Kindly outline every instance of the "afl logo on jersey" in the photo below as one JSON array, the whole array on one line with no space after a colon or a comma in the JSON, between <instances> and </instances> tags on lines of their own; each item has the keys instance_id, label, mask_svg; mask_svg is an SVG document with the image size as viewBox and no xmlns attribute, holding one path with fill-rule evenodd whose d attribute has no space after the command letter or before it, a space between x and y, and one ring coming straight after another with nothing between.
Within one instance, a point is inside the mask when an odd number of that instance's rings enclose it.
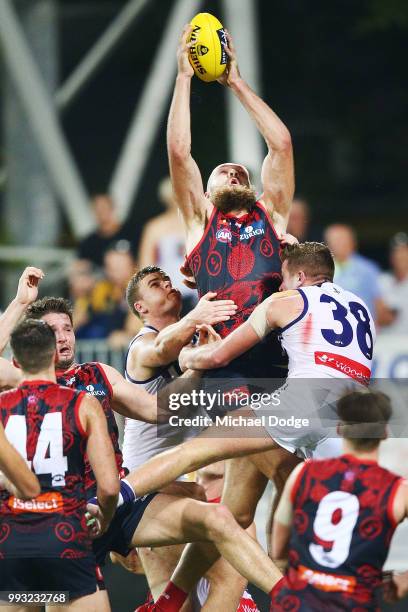
<instances>
[{"instance_id":1,"label":"afl logo on jersey","mask_svg":"<svg viewBox=\"0 0 408 612\"><path fill-rule=\"evenodd\" d=\"M86 388L87 393L94 396L105 396L106 394L104 390L98 389L96 388L92 385L87 385Z\"/></svg>"},{"instance_id":2,"label":"afl logo on jersey","mask_svg":"<svg viewBox=\"0 0 408 612\"><path fill-rule=\"evenodd\" d=\"M217 241L224 243L230 242L232 237L231 232L228 228L220 228L216 233L216 237Z\"/></svg>"}]
</instances>

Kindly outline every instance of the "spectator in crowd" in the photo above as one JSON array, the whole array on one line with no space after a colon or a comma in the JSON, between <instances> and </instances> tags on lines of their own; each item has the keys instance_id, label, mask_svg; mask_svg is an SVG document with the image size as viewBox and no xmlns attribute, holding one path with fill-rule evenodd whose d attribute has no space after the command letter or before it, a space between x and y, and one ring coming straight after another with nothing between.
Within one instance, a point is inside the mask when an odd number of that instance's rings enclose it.
<instances>
[{"instance_id":1,"label":"spectator in crowd","mask_svg":"<svg viewBox=\"0 0 408 612\"><path fill-rule=\"evenodd\" d=\"M361 255L357 251L357 239L354 231L350 226L341 224L333 224L326 228L324 235L325 241L333 254L335 262L335 269L334 282L338 284L342 287L354 293L364 300L375 319L382 305L381 294L379 283L380 270L376 263Z\"/></svg>"},{"instance_id":2,"label":"spectator in crowd","mask_svg":"<svg viewBox=\"0 0 408 612\"><path fill-rule=\"evenodd\" d=\"M186 287L182 282L183 278L179 268L184 263L185 249L185 238L182 219L179 215L173 192L170 177L164 177L159 184L158 196L161 203L165 206L166 210L149 221L145 226L142 234L138 257L138 268L141 269L149 265L154 265L166 269L175 287L181 291L183 299L183 314L192 308L197 300L197 292Z\"/></svg>"},{"instance_id":3,"label":"spectator in crowd","mask_svg":"<svg viewBox=\"0 0 408 612\"><path fill-rule=\"evenodd\" d=\"M293 200L288 221L287 232L291 234L297 238L299 242L311 240L309 235L310 213L310 208L308 203L302 196L296 196Z\"/></svg>"},{"instance_id":4,"label":"spectator in crowd","mask_svg":"<svg viewBox=\"0 0 408 612\"><path fill-rule=\"evenodd\" d=\"M117 215L113 201L109 195L103 194L98 194L93 197L92 202L92 207L96 223L96 230L83 239L79 244L77 254L79 259L87 259L98 266L102 266L105 252L111 244L122 239L128 240L131 245L131 250L134 255L137 248L139 233L135 228L127 228L126 224L121 225Z\"/></svg>"},{"instance_id":5,"label":"spectator in crowd","mask_svg":"<svg viewBox=\"0 0 408 612\"><path fill-rule=\"evenodd\" d=\"M74 262L69 275L69 280L71 295L74 305L74 327L78 339L106 339L111 348L116 349L123 348L136 333L140 326L140 322L134 317L129 315L125 295L127 284L134 271L135 264L130 249L130 243L125 240L121 240L109 247L104 256L104 278L97 280L93 273L92 264L85 260L78 260Z\"/></svg>"},{"instance_id":6,"label":"spectator in crowd","mask_svg":"<svg viewBox=\"0 0 408 612\"><path fill-rule=\"evenodd\" d=\"M83 259L76 259L70 265L68 271L68 278L69 298L73 304L73 321L74 329L78 338L87 337L86 331L86 327L89 321L93 292L97 279L95 274L94 265L89 260Z\"/></svg>"},{"instance_id":7,"label":"spectator in crowd","mask_svg":"<svg viewBox=\"0 0 408 612\"><path fill-rule=\"evenodd\" d=\"M384 305L379 314L378 322L387 332L395 334L408 334L408 234L399 231L392 239L390 245L390 259L391 271L381 275L380 282Z\"/></svg>"}]
</instances>

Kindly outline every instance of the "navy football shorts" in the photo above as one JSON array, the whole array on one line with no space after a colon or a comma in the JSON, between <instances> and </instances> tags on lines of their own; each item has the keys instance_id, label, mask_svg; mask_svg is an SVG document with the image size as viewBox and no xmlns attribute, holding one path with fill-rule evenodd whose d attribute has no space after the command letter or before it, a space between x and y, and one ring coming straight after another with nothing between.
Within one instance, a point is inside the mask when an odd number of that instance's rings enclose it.
<instances>
[{"instance_id":1,"label":"navy football shorts","mask_svg":"<svg viewBox=\"0 0 408 612\"><path fill-rule=\"evenodd\" d=\"M96 566L94 556L80 558L12 558L0 559L0 591L68 591L70 600L92 594L96 591Z\"/></svg>"},{"instance_id":2,"label":"navy football shorts","mask_svg":"<svg viewBox=\"0 0 408 612\"><path fill-rule=\"evenodd\" d=\"M97 566L104 566L106 555L111 551L116 552L123 556L127 556L132 549L131 542L135 531L146 509L156 494L156 493L142 497L133 502L125 503L117 509L108 530L102 536L93 541L93 548L96 559Z\"/></svg>"}]
</instances>

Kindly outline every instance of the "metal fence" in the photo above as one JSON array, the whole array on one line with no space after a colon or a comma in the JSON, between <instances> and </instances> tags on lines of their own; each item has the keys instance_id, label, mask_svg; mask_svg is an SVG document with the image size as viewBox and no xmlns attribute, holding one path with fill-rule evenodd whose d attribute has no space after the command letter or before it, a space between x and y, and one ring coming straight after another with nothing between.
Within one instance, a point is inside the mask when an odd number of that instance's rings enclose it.
<instances>
[{"instance_id":1,"label":"metal fence","mask_svg":"<svg viewBox=\"0 0 408 612\"><path fill-rule=\"evenodd\" d=\"M123 374L124 370L126 352L126 348L120 351L111 349L105 341L106 340L95 340L91 341L87 340L76 341L76 362L81 363L91 361L96 361L110 365Z\"/></svg>"}]
</instances>

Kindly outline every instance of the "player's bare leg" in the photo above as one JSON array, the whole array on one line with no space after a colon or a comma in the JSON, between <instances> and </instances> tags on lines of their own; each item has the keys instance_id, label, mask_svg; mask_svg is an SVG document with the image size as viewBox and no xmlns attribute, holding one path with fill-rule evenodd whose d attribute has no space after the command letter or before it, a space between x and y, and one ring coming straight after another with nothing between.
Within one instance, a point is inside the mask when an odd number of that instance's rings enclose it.
<instances>
[{"instance_id":1,"label":"player's bare leg","mask_svg":"<svg viewBox=\"0 0 408 612\"><path fill-rule=\"evenodd\" d=\"M294 454L288 452L284 449L280 449L284 451L281 455L281 459L276 470L272 480L275 488L275 492L271 497L269 501L268 516L266 527L266 540L269 554L280 569L285 568L287 564L287 558L277 559L273 557L272 552L271 540L272 536L272 529L274 514L281 496L286 482L290 474L293 470L302 460ZM268 470L270 463L268 456L273 454L275 450L253 456L251 459L259 468L264 474L268 474Z\"/></svg>"},{"instance_id":2,"label":"player's bare leg","mask_svg":"<svg viewBox=\"0 0 408 612\"><path fill-rule=\"evenodd\" d=\"M253 522L257 505L267 485L268 479L251 460L251 457L244 457L234 458L226 462L225 469L224 486L221 501L226 504L241 527L246 528Z\"/></svg>"},{"instance_id":3,"label":"player's bare leg","mask_svg":"<svg viewBox=\"0 0 408 612\"><path fill-rule=\"evenodd\" d=\"M277 446L270 450L244 457L234 458L227 462L223 492L221 501L227 505L240 525L245 528L253 522L257 504L265 489L268 480L276 481L277 495L279 499L287 478L293 469L301 460L281 447Z\"/></svg>"},{"instance_id":4,"label":"player's bare leg","mask_svg":"<svg viewBox=\"0 0 408 612\"><path fill-rule=\"evenodd\" d=\"M208 504L190 499L176 498L160 493L148 506L135 532L132 542L133 546L157 546L181 543L185 541L196 542L193 552L191 544L186 547L179 565L172 577L172 581L178 588L187 593L191 590L199 578L207 571L214 561L214 556L209 560L207 553L211 546L202 544L203 541L211 542L222 556L242 575L268 594L281 576L275 565L266 555L258 543L239 527L229 510L225 506L218 504ZM215 550L215 556L219 555Z\"/></svg>"},{"instance_id":5,"label":"player's bare leg","mask_svg":"<svg viewBox=\"0 0 408 612\"><path fill-rule=\"evenodd\" d=\"M154 601L156 601L167 585L179 561L185 545L180 545L165 546L157 548L139 548L138 552L151 593Z\"/></svg>"},{"instance_id":6,"label":"player's bare leg","mask_svg":"<svg viewBox=\"0 0 408 612\"><path fill-rule=\"evenodd\" d=\"M296 465L300 462L299 458L281 447L277 447L268 451L244 457L232 459L226 463L226 470L222 500L232 512L239 524L244 528L251 524L254 518L257 505L265 489L268 480L273 480L276 490L272 503L272 508L266 528L269 555L273 558L269 547L270 541L270 534L274 511L282 493L287 478ZM287 559L273 559L280 569L286 567Z\"/></svg>"},{"instance_id":7,"label":"player's bare leg","mask_svg":"<svg viewBox=\"0 0 408 612\"><path fill-rule=\"evenodd\" d=\"M184 548L184 544L181 545L167 546L152 548L139 548L138 552L150 590L155 602L167 585L179 561ZM204 490L200 486L193 482L175 482L164 488L161 492L168 495L201 500L205 502L205 495Z\"/></svg>"},{"instance_id":8,"label":"player's bare leg","mask_svg":"<svg viewBox=\"0 0 408 612\"><path fill-rule=\"evenodd\" d=\"M138 553L136 549L132 549L130 553L126 557L116 552L110 551L110 559L113 564L120 564L127 571L135 574L144 575L144 570L139 557Z\"/></svg>"},{"instance_id":9,"label":"player's bare leg","mask_svg":"<svg viewBox=\"0 0 408 612\"><path fill-rule=\"evenodd\" d=\"M223 558L219 558L206 574L209 584L209 591L207 599L201 609L202 612L212 612L215 610L221 610L224 612L236 612L241 601L241 597L247 586L248 581L244 578ZM256 530L253 523L246 531L256 540Z\"/></svg>"},{"instance_id":10,"label":"player's bare leg","mask_svg":"<svg viewBox=\"0 0 408 612\"><path fill-rule=\"evenodd\" d=\"M138 496L157 491L174 481L182 474L193 472L199 468L223 459L227 459L265 451L277 447L275 443L263 428L256 427L252 433L250 427L211 426L195 438L187 441L154 457L128 475L126 479L133 488ZM253 411L236 410L233 414L253 418Z\"/></svg>"}]
</instances>

